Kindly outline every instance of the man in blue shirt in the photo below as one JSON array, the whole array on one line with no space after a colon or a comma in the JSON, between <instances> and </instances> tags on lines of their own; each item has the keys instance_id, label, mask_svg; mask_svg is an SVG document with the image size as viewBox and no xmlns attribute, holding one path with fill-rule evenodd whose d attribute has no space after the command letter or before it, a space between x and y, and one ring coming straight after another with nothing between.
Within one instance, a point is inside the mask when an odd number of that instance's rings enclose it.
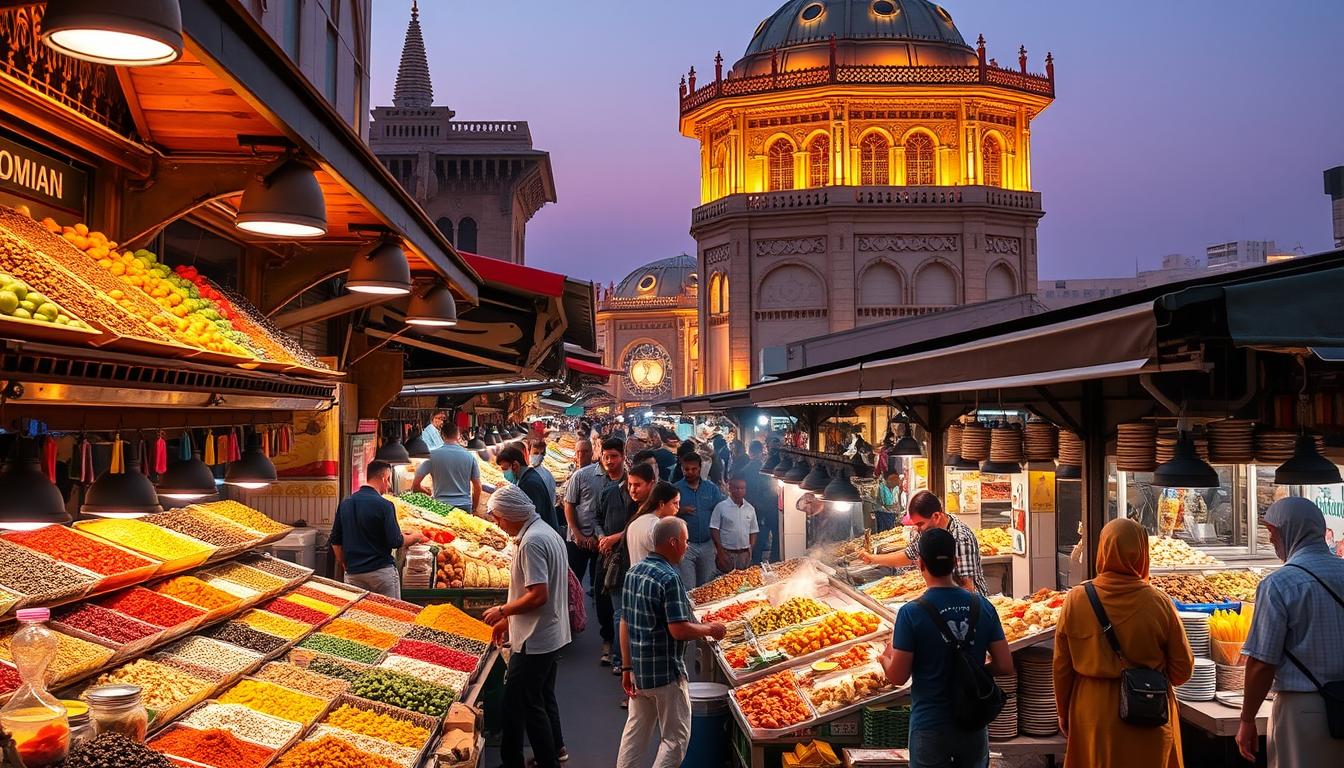
<instances>
[{"instance_id":1,"label":"man in blue shirt","mask_svg":"<svg viewBox=\"0 0 1344 768\"><path fill-rule=\"evenodd\" d=\"M443 435L442 431L446 420L447 414L443 411L436 411L432 416L429 423L425 425L422 431L421 436L428 449L432 451L444 445Z\"/></svg>"},{"instance_id":2,"label":"man in blue shirt","mask_svg":"<svg viewBox=\"0 0 1344 768\"><path fill-rule=\"evenodd\" d=\"M395 599L400 599L400 581L391 551L423 542L425 538L418 531L404 536L398 525L394 505L382 496L392 488L392 466L387 462L375 461L368 464L365 485L340 503L332 525L330 543L338 566L345 570L344 582Z\"/></svg>"},{"instance_id":3,"label":"man in blue shirt","mask_svg":"<svg viewBox=\"0 0 1344 768\"><path fill-rule=\"evenodd\" d=\"M892 642L879 659L891 683L902 686L913 677L909 742L910 768L931 768L945 766L988 767L989 756L987 727L971 732L960 729L954 722L951 693L948 689L950 654L954 651L922 605L908 602L898 613ZM995 608L984 596L963 589L953 577L957 561L957 542L953 535L944 529L931 528L920 535L918 565L928 587L922 600L933 606L961 642L970 639L971 659L981 659L990 654L992 675L1006 675L1013 671L1013 660ZM979 620L973 631L969 626L971 601L979 601Z\"/></svg>"},{"instance_id":4,"label":"man in blue shirt","mask_svg":"<svg viewBox=\"0 0 1344 768\"><path fill-rule=\"evenodd\" d=\"M700 638L723 639L726 627L721 623L698 624L675 567L688 550L687 529L681 518L670 517L660 520L652 530L654 550L626 574L622 594L622 617L620 640L626 665L621 667L623 687L631 700L615 768L642 768L645 748L656 729L660 730L658 751L653 766L681 766L690 742L691 715L688 677L684 662L687 642Z\"/></svg>"},{"instance_id":5,"label":"man in blue shirt","mask_svg":"<svg viewBox=\"0 0 1344 768\"><path fill-rule=\"evenodd\" d=\"M446 422L443 428L444 445L431 451L429 459L421 463L416 471L412 488L416 493L424 493L423 481L427 475L432 479L433 495L436 499L473 514L478 507L481 492L480 470L474 455L459 444L460 431L454 422Z\"/></svg>"},{"instance_id":6,"label":"man in blue shirt","mask_svg":"<svg viewBox=\"0 0 1344 768\"><path fill-rule=\"evenodd\" d=\"M689 589L703 585L717 576L716 550L710 531L713 510L725 497L721 489L713 483L704 481L701 476L703 460L698 454L692 453L683 457L681 464L683 479L675 484L680 492L682 505L678 517L686 522L689 533L689 548L679 567L682 583Z\"/></svg>"}]
</instances>

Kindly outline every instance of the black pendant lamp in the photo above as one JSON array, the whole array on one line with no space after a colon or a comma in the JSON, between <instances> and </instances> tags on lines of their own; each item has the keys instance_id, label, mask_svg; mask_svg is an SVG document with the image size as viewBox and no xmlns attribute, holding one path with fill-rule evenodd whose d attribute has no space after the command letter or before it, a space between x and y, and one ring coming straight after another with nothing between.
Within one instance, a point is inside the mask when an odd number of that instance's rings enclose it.
<instances>
[{"instance_id":1,"label":"black pendant lamp","mask_svg":"<svg viewBox=\"0 0 1344 768\"><path fill-rule=\"evenodd\" d=\"M72 57L105 65L132 67L166 64L177 60L183 52L182 19L178 0L125 0L118 2L103 0L49 0L40 23L42 41L53 50Z\"/></svg>"},{"instance_id":2,"label":"black pendant lamp","mask_svg":"<svg viewBox=\"0 0 1344 768\"><path fill-rule=\"evenodd\" d=\"M1022 472L1022 467L1020 462L996 462L991 460L987 460L979 465L979 471L984 474L1005 475L1017 474Z\"/></svg>"},{"instance_id":3,"label":"black pendant lamp","mask_svg":"<svg viewBox=\"0 0 1344 768\"><path fill-rule=\"evenodd\" d=\"M384 441L375 453L375 459L389 463L395 466L409 464L411 459L408 449L402 443L399 435L394 435Z\"/></svg>"},{"instance_id":4,"label":"black pendant lamp","mask_svg":"<svg viewBox=\"0 0 1344 768\"><path fill-rule=\"evenodd\" d=\"M499 443L497 432L493 430L485 430L483 434L483 439L484 445L488 447L496 445Z\"/></svg>"},{"instance_id":5,"label":"black pendant lamp","mask_svg":"<svg viewBox=\"0 0 1344 768\"><path fill-rule=\"evenodd\" d=\"M13 530L31 530L52 525L68 524L71 520L60 491L41 470L36 443L26 438L17 438L10 455L0 472L0 529Z\"/></svg>"},{"instance_id":6,"label":"black pendant lamp","mask_svg":"<svg viewBox=\"0 0 1344 768\"><path fill-rule=\"evenodd\" d=\"M824 466L819 462L814 465L809 473L799 484L800 489L811 492L819 492L826 488L830 481L830 475Z\"/></svg>"},{"instance_id":7,"label":"black pendant lamp","mask_svg":"<svg viewBox=\"0 0 1344 768\"><path fill-rule=\"evenodd\" d=\"M890 455L902 457L919 457L923 455L923 450L920 444L910 433L910 427L908 422L901 421L901 437L897 440L892 448L888 453Z\"/></svg>"},{"instance_id":8,"label":"black pendant lamp","mask_svg":"<svg viewBox=\"0 0 1344 768\"><path fill-rule=\"evenodd\" d=\"M204 463L199 452L195 452L190 458L177 460L170 464L157 483L157 492L160 497L178 501L192 502L215 497L218 493L214 475L209 466Z\"/></svg>"},{"instance_id":9,"label":"black pendant lamp","mask_svg":"<svg viewBox=\"0 0 1344 768\"><path fill-rule=\"evenodd\" d=\"M406 314L406 323L413 326L430 327L449 327L456 326L458 322L456 304L450 289L442 284L435 284L413 294Z\"/></svg>"},{"instance_id":10,"label":"black pendant lamp","mask_svg":"<svg viewBox=\"0 0 1344 768\"><path fill-rule=\"evenodd\" d=\"M1297 437L1293 456L1277 468L1275 474L1275 482L1279 485L1332 485L1344 483L1337 465L1320 454L1313 437L1304 433Z\"/></svg>"},{"instance_id":11,"label":"black pendant lamp","mask_svg":"<svg viewBox=\"0 0 1344 768\"><path fill-rule=\"evenodd\" d=\"M852 504L862 502L862 497L858 489L852 482L845 471L839 471L821 493L820 498L838 510L844 511L850 509Z\"/></svg>"},{"instance_id":12,"label":"black pendant lamp","mask_svg":"<svg viewBox=\"0 0 1344 768\"><path fill-rule=\"evenodd\" d=\"M278 480L275 466L267 456L262 452L260 435L254 432L247 435L245 448L239 460L226 464L225 483L251 490L267 487Z\"/></svg>"},{"instance_id":13,"label":"black pendant lamp","mask_svg":"<svg viewBox=\"0 0 1344 768\"><path fill-rule=\"evenodd\" d=\"M761 473L767 475L772 475L774 469L780 461L780 456L779 452L775 451L770 453L762 466Z\"/></svg>"},{"instance_id":14,"label":"black pendant lamp","mask_svg":"<svg viewBox=\"0 0 1344 768\"><path fill-rule=\"evenodd\" d=\"M102 517L136 518L163 512L158 496L158 491L145 474L141 471L138 450L128 450L124 465L124 471L114 473L110 471L105 472L88 488L80 514Z\"/></svg>"},{"instance_id":15,"label":"black pendant lamp","mask_svg":"<svg viewBox=\"0 0 1344 768\"><path fill-rule=\"evenodd\" d=\"M1081 466L1069 464L1061 464L1057 466L1055 475L1057 480L1082 480L1082 470Z\"/></svg>"},{"instance_id":16,"label":"black pendant lamp","mask_svg":"<svg viewBox=\"0 0 1344 768\"><path fill-rule=\"evenodd\" d=\"M959 455L950 456L945 466L949 471L961 473L980 471L980 465L974 461L963 457Z\"/></svg>"},{"instance_id":17,"label":"black pendant lamp","mask_svg":"<svg viewBox=\"0 0 1344 768\"><path fill-rule=\"evenodd\" d=\"M411 273L406 254L399 242L386 238L357 254L353 259L346 283L346 290L353 292L379 295L400 296L409 294L412 290Z\"/></svg>"},{"instance_id":18,"label":"black pendant lamp","mask_svg":"<svg viewBox=\"0 0 1344 768\"><path fill-rule=\"evenodd\" d=\"M423 438L423 431L417 431L404 445L410 459L424 459L429 457L430 450Z\"/></svg>"},{"instance_id":19,"label":"black pendant lamp","mask_svg":"<svg viewBox=\"0 0 1344 768\"><path fill-rule=\"evenodd\" d=\"M320 237L326 235L328 226L324 194L316 177L314 167L306 161L292 157L284 160L275 168L251 181L245 189L235 223L238 229L260 236L294 239Z\"/></svg>"},{"instance_id":20,"label":"black pendant lamp","mask_svg":"<svg viewBox=\"0 0 1344 768\"><path fill-rule=\"evenodd\" d=\"M793 467L794 462L790 455L781 451L778 454L778 460L775 466L771 470L770 474L782 481L786 477Z\"/></svg>"},{"instance_id":21,"label":"black pendant lamp","mask_svg":"<svg viewBox=\"0 0 1344 768\"><path fill-rule=\"evenodd\" d=\"M785 483L796 486L801 484L810 474L812 468L806 460L799 457L795 459L790 469L783 479Z\"/></svg>"},{"instance_id":22,"label":"black pendant lamp","mask_svg":"<svg viewBox=\"0 0 1344 768\"><path fill-rule=\"evenodd\" d=\"M1193 440L1183 430L1179 435L1172 458L1158 467L1154 472L1153 485L1170 488L1200 489L1219 488L1221 483L1215 469L1198 456Z\"/></svg>"},{"instance_id":23,"label":"black pendant lamp","mask_svg":"<svg viewBox=\"0 0 1344 768\"><path fill-rule=\"evenodd\" d=\"M473 430L472 436L467 445L468 450L477 451L486 449L487 445L483 440L478 432Z\"/></svg>"}]
</instances>

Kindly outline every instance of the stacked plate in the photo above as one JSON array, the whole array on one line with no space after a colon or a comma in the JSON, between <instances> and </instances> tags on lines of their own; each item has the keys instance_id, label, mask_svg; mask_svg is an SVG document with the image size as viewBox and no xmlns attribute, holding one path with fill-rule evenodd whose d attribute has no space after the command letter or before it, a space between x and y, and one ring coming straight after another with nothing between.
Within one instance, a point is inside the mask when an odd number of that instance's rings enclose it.
<instances>
[{"instance_id":1,"label":"stacked plate","mask_svg":"<svg viewBox=\"0 0 1344 768\"><path fill-rule=\"evenodd\" d=\"M1057 427L1051 423L1040 419L1032 419L1026 424L1025 433L1025 447L1027 459L1031 461L1054 461L1058 455L1059 432Z\"/></svg>"},{"instance_id":2,"label":"stacked plate","mask_svg":"<svg viewBox=\"0 0 1344 768\"><path fill-rule=\"evenodd\" d=\"M1024 460L1023 445L1023 434L1020 428L1014 424L1006 426L996 426L991 431L990 461L995 462L1005 463L1020 462Z\"/></svg>"},{"instance_id":3,"label":"stacked plate","mask_svg":"<svg viewBox=\"0 0 1344 768\"><path fill-rule=\"evenodd\" d=\"M990 458L991 436L991 431L989 427L978 423L964 425L961 443L961 456L966 459L978 462L982 462Z\"/></svg>"},{"instance_id":4,"label":"stacked plate","mask_svg":"<svg viewBox=\"0 0 1344 768\"><path fill-rule=\"evenodd\" d=\"M1156 442L1156 460L1159 465L1172 459L1179 434L1177 429L1173 427L1160 430ZM1209 457L1209 446L1206 435L1191 433L1190 437L1200 458L1207 461Z\"/></svg>"},{"instance_id":5,"label":"stacked plate","mask_svg":"<svg viewBox=\"0 0 1344 768\"><path fill-rule=\"evenodd\" d=\"M1226 419L1209 423L1207 427L1211 460L1216 463L1252 463L1254 459L1254 442L1255 423L1248 420Z\"/></svg>"},{"instance_id":6,"label":"stacked plate","mask_svg":"<svg viewBox=\"0 0 1344 768\"><path fill-rule=\"evenodd\" d=\"M1255 458L1259 463L1272 464L1280 464L1293 457L1297 437L1297 433L1279 430L1263 430L1255 434ZM1315 436L1317 450L1321 452L1324 448L1323 437Z\"/></svg>"},{"instance_id":7,"label":"stacked plate","mask_svg":"<svg viewBox=\"0 0 1344 768\"><path fill-rule=\"evenodd\" d=\"M1083 463L1084 449L1081 438L1073 432L1061 431L1059 435L1059 464L1068 466L1081 467Z\"/></svg>"},{"instance_id":8,"label":"stacked plate","mask_svg":"<svg viewBox=\"0 0 1344 768\"><path fill-rule=\"evenodd\" d=\"M1230 665L1217 664L1217 690L1221 692L1232 691L1240 692L1244 690L1245 680L1245 667L1238 665L1228 666Z\"/></svg>"},{"instance_id":9,"label":"stacked plate","mask_svg":"<svg viewBox=\"0 0 1344 768\"><path fill-rule=\"evenodd\" d=\"M1179 612L1178 615L1183 625L1194 655L1199 659L1208 659L1211 651L1211 638L1208 624L1209 614L1195 612Z\"/></svg>"},{"instance_id":10,"label":"stacked plate","mask_svg":"<svg viewBox=\"0 0 1344 768\"><path fill-rule=\"evenodd\" d=\"M1189 701L1212 701L1217 690L1217 679L1216 664L1211 660L1203 658L1195 658L1193 676L1187 683L1176 688L1176 695L1178 699Z\"/></svg>"},{"instance_id":11,"label":"stacked plate","mask_svg":"<svg viewBox=\"0 0 1344 768\"><path fill-rule=\"evenodd\" d=\"M1122 471L1135 472L1150 472L1156 469L1157 463L1156 453L1157 425L1146 422L1134 422L1119 425L1117 435L1117 468Z\"/></svg>"},{"instance_id":12,"label":"stacked plate","mask_svg":"<svg viewBox=\"0 0 1344 768\"><path fill-rule=\"evenodd\" d=\"M1058 731L1058 721L1054 695L1052 653L1049 649L1030 648L1018 653L1018 705L1020 729L1023 733L1034 736L1052 736Z\"/></svg>"},{"instance_id":13,"label":"stacked plate","mask_svg":"<svg viewBox=\"0 0 1344 768\"><path fill-rule=\"evenodd\" d=\"M959 456L962 448L962 440L964 429L963 425L958 423L950 426L947 431L946 440L946 454L949 456Z\"/></svg>"},{"instance_id":14,"label":"stacked plate","mask_svg":"<svg viewBox=\"0 0 1344 768\"><path fill-rule=\"evenodd\" d=\"M995 677L995 681L1006 694L1005 706L999 716L989 724L988 729L989 738L995 740L1003 740L1017 738L1019 731L1018 681L1016 673L1003 676Z\"/></svg>"}]
</instances>

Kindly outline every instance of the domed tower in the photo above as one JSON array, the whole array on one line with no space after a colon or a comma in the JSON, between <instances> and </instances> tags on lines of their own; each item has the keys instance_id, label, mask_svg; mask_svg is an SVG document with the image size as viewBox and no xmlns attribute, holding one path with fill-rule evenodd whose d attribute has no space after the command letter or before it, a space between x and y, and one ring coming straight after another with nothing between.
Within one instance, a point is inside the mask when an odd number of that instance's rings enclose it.
<instances>
[{"instance_id":1,"label":"domed tower","mask_svg":"<svg viewBox=\"0 0 1344 768\"><path fill-rule=\"evenodd\" d=\"M705 392L742 388L762 376L762 351L791 341L885 319L925 314L960 305L1028 293L1036 282L1036 233L1043 206L1031 183L1031 123L1054 98L1053 60L1046 55L1044 75L1029 73L1026 48L1019 48L1016 67L1003 67L987 56L983 37L970 47L946 9L927 0L790 0L759 25L742 58L725 71L722 55L716 57L712 79L690 71L680 87L680 132L701 142L702 205L691 214L701 276L700 327L704 330Z\"/></svg>"},{"instance_id":2,"label":"domed tower","mask_svg":"<svg viewBox=\"0 0 1344 768\"><path fill-rule=\"evenodd\" d=\"M625 375L611 379L609 387L620 409L631 409L696 393L699 375L698 334L699 281L698 264L694 257L684 254L649 263L631 272L617 284L601 289L596 319L597 341L607 367L624 371Z\"/></svg>"}]
</instances>

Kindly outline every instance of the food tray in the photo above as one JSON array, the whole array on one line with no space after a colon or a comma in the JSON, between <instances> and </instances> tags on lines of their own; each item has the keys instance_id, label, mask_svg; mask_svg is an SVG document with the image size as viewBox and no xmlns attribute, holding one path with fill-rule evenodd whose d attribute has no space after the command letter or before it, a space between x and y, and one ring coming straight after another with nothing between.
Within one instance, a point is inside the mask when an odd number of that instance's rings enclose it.
<instances>
[{"instance_id":1,"label":"food tray","mask_svg":"<svg viewBox=\"0 0 1344 768\"><path fill-rule=\"evenodd\" d=\"M0 588L15 598L6 611L16 612L21 609L34 606L53 606L78 600L86 596L101 577L82 568L59 561L47 555L23 548L24 550L46 560L49 560L87 580L65 590L43 595L31 595L21 592L6 584L0 583Z\"/></svg>"},{"instance_id":2,"label":"food tray","mask_svg":"<svg viewBox=\"0 0 1344 768\"><path fill-rule=\"evenodd\" d=\"M835 653L841 652L857 644L881 640L890 637L893 628L891 622L879 615L879 626L874 632L797 657L786 656L785 660L774 665L757 670L734 670L748 672L748 674L730 677L736 687L760 679L783 669L789 669L811 664ZM770 637L774 635L782 635L791 629L807 626L816 621L768 634L762 637ZM757 645L760 650L765 650L765 646L757 637ZM825 617L818 617L818 621Z\"/></svg>"},{"instance_id":3,"label":"food tray","mask_svg":"<svg viewBox=\"0 0 1344 768\"><path fill-rule=\"evenodd\" d=\"M112 641L64 624L55 620L48 622L50 628L73 637L114 649L114 655L105 663L104 668L111 668L143 655L163 640L165 631L161 630L156 633L126 644L116 645ZM156 627L118 613L125 619L153 628Z\"/></svg>"},{"instance_id":4,"label":"food tray","mask_svg":"<svg viewBox=\"0 0 1344 768\"><path fill-rule=\"evenodd\" d=\"M254 534L257 538L250 546L250 548L260 547L274 542L286 536L294 530L292 526L286 526L283 530L269 534L247 526L223 515L212 512L207 506L200 504L189 504L184 508L188 508L195 512L208 515L211 519L225 521Z\"/></svg>"},{"instance_id":5,"label":"food tray","mask_svg":"<svg viewBox=\"0 0 1344 768\"><path fill-rule=\"evenodd\" d=\"M201 565L209 559L215 551L214 547L198 540L167 529L159 528L163 533L172 537L176 537L196 546L206 548L206 551L172 560L163 562L157 575L164 575L175 574ZM73 527L81 530L98 521L81 520L74 523ZM158 559L151 553L141 551L123 544L122 546L128 548L135 553L151 559ZM84 531L102 541L117 542L104 539L92 531Z\"/></svg>"},{"instance_id":6,"label":"food tray","mask_svg":"<svg viewBox=\"0 0 1344 768\"><path fill-rule=\"evenodd\" d=\"M270 751L270 756L255 768L267 768L276 762L281 755L299 741L303 735L302 730L280 748L272 750L272 748L246 739L234 733L234 737L245 743ZM211 766L163 752L167 756L173 761L178 761L182 763L205 768L211 768ZM177 727L192 729L187 726L174 723L169 727L165 728L154 735L156 737ZM146 742L153 740L148 736ZM179 714L184 714L188 710L184 710Z\"/></svg>"},{"instance_id":7,"label":"food tray","mask_svg":"<svg viewBox=\"0 0 1344 768\"><path fill-rule=\"evenodd\" d=\"M426 729L430 735L422 750L434 742L441 722L441 718L437 718L386 704L362 698L346 692L332 701L326 712L317 722L322 723L328 714L347 704L359 709L385 715L408 722L416 726Z\"/></svg>"},{"instance_id":8,"label":"food tray","mask_svg":"<svg viewBox=\"0 0 1344 768\"><path fill-rule=\"evenodd\" d=\"M212 618L210 612L206 612L201 615L172 627L166 628L164 634L160 639L161 642L168 642L185 636L194 632L208 623L212 622L219 617ZM205 611L203 607L192 604L171 596L155 592L155 594L181 604L191 609ZM119 614L131 618L135 618L124 614ZM232 610L238 610L236 605ZM110 608L106 610L115 610Z\"/></svg>"},{"instance_id":9,"label":"food tray","mask_svg":"<svg viewBox=\"0 0 1344 768\"><path fill-rule=\"evenodd\" d=\"M291 579L296 584L301 583L314 575L314 570L290 561L277 558L269 553L254 550L249 556L238 560L239 564L252 567L250 560L260 559L278 561L303 572L301 576L296 576ZM281 533L266 537L258 547L284 537L288 533Z\"/></svg>"},{"instance_id":10,"label":"food tray","mask_svg":"<svg viewBox=\"0 0 1344 768\"><path fill-rule=\"evenodd\" d=\"M1211 614L1219 610L1226 610L1239 612L1243 603L1239 601L1216 603L1185 603L1172 599L1173 602L1178 612L1191 612Z\"/></svg>"},{"instance_id":11,"label":"food tray","mask_svg":"<svg viewBox=\"0 0 1344 768\"><path fill-rule=\"evenodd\" d=\"M1030 634L1009 642L1010 651L1015 652L1019 650L1040 644L1047 641L1052 640L1055 634L1056 628L1052 626L1036 633Z\"/></svg>"},{"instance_id":12,"label":"food tray","mask_svg":"<svg viewBox=\"0 0 1344 768\"><path fill-rule=\"evenodd\" d=\"M102 539L75 528L69 528L71 533L91 540L101 545L107 546L148 561L149 565L105 577L88 592L88 596L105 594L125 587L144 583L159 573L163 564L161 560L145 553L138 552L113 542Z\"/></svg>"},{"instance_id":13,"label":"food tray","mask_svg":"<svg viewBox=\"0 0 1344 768\"><path fill-rule=\"evenodd\" d=\"M250 681L262 684L271 685L301 696L322 701L324 705L318 712L311 721L306 722L294 721L290 722L299 722L302 727L300 735L307 732L312 726L322 721L332 709L335 699L326 699L321 696L291 688L270 680L263 680L255 677L250 673L260 669L261 664L249 670L247 674L234 681L226 688L220 688L219 696L223 696L229 689L245 681ZM268 714L264 712L260 714Z\"/></svg>"},{"instance_id":14,"label":"food tray","mask_svg":"<svg viewBox=\"0 0 1344 768\"><path fill-rule=\"evenodd\" d=\"M18 595L4 592L0 592L0 618L6 617L18 604L20 599Z\"/></svg>"},{"instance_id":15,"label":"food tray","mask_svg":"<svg viewBox=\"0 0 1344 768\"><path fill-rule=\"evenodd\" d=\"M385 757L403 768L416 768L424 762L429 744L428 742L418 750L412 747L405 747L374 737L319 723L310 730L304 741L313 742L328 736L344 742L366 753L376 754ZM406 758L393 758L393 754L401 755L406 754ZM369 749L361 745L368 744Z\"/></svg>"},{"instance_id":16,"label":"food tray","mask_svg":"<svg viewBox=\"0 0 1344 768\"><path fill-rule=\"evenodd\" d=\"M98 330L92 328L88 330L50 322L45 322L10 316L0 316L0 336L28 341L47 342L65 345L76 346L86 344L95 345L106 335Z\"/></svg>"},{"instance_id":17,"label":"food tray","mask_svg":"<svg viewBox=\"0 0 1344 768\"><path fill-rule=\"evenodd\" d=\"M339 589L344 592L350 593L356 596L342 606L342 612L344 612L368 595L368 591L358 587L330 579L314 575L311 575L298 585L301 586L306 583L316 583ZM336 594L331 596L335 598Z\"/></svg>"},{"instance_id":18,"label":"food tray","mask_svg":"<svg viewBox=\"0 0 1344 768\"><path fill-rule=\"evenodd\" d=\"M796 724L777 729L766 729L753 727L745 715L734 691L729 691L728 699L730 708L734 717L744 732L748 734L752 741L759 741L777 739L805 729L817 719L817 715L809 700L797 687L791 674L788 678L796 693L802 701L810 717ZM780 671L775 669L771 673Z\"/></svg>"},{"instance_id":19,"label":"food tray","mask_svg":"<svg viewBox=\"0 0 1344 768\"><path fill-rule=\"evenodd\" d=\"M911 689L910 683L882 691L875 695L852 702L841 707L823 712L818 711L810 699L799 678L804 673L802 669L794 669L795 686L817 716L808 725L815 726L858 711L865 707L888 703L908 695ZM883 672L875 660L866 664L843 670L837 670L818 676L816 680L823 683L829 683L847 675L852 675L857 672L872 670Z\"/></svg>"}]
</instances>

